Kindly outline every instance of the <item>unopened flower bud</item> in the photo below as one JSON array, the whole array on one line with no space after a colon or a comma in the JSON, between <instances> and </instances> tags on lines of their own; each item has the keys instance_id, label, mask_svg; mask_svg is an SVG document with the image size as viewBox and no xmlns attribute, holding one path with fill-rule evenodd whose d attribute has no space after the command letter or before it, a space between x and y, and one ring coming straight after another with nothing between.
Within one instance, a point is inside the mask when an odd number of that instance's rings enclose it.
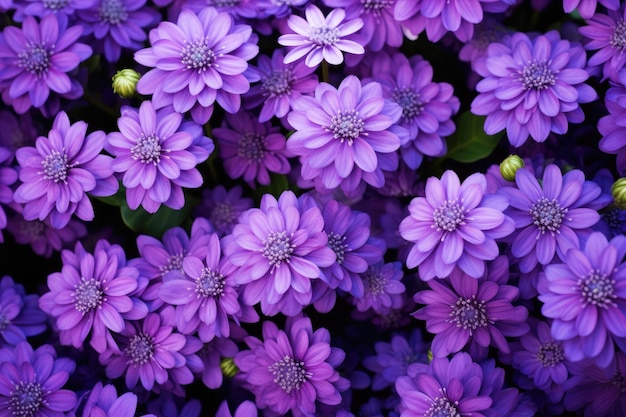
<instances>
[{"instance_id":1,"label":"unopened flower bud","mask_svg":"<svg viewBox=\"0 0 626 417\"><path fill-rule=\"evenodd\" d=\"M519 156L515 155L511 155L505 159L500 165L500 172L502 176L506 181L513 182L515 181L515 175L517 170L524 167L524 161Z\"/></svg>"},{"instance_id":2,"label":"unopened flower bud","mask_svg":"<svg viewBox=\"0 0 626 417\"><path fill-rule=\"evenodd\" d=\"M232 378L238 373L239 373L239 369L235 364L233 358L223 358L220 363L220 368L225 377Z\"/></svg>"},{"instance_id":3,"label":"unopened flower bud","mask_svg":"<svg viewBox=\"0 0 626 417\"><path fill-rule=\"evenodd\" d=\"M140 78L140 74L134 70L130 69L124 69L118 72L112 77L113 84L112 84L114 92L123 98L129 98L133 97L136 93L136 87L137 83Z\"/></svg>"},{"instance_id":4,"label":"unopened flower bud","mask_svg":"<svg viewBox=\"0 0 626 417\"><path fill-rule=\"evenodd\" d=\"M626 209L626 178L620 178L614 182L611 188L613 198L616 205L621 209Z\"/></svg>"}]
</instances>

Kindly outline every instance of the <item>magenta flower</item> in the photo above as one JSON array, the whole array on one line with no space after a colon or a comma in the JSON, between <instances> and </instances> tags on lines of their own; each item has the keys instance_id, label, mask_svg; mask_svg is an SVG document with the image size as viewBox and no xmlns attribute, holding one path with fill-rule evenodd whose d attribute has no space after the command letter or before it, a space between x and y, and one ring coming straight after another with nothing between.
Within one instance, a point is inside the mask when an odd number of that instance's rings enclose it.
<instances>
[{"instance_id":1,"label":"magenta flower","mask_svg":"<svg viewBox=\"0 0 626 417\"><path fill-rule=\"evenodd\" d=\"M202 185L203 180L196 166L207 158L214 147L212 142L207 142L208 148L199 158L189 150L194 141L192 135L181 128L182 114L173 111L170 107L156 111L152 101L144 101L138 111L126 107L118 121L119 132L112 132L107 137L106 148L115 158L111 165L115 172L122 173L122 183L126 188L126 196L128 205L133 211L141 205L149 213L155 213L162 204L175 210L182 208L185 203L183 188L195 188Z\"/></svg>"},{"instance_id":2,"label":"magenta flower","mask_svg":"<svg viewBox=\"0 0 626 417\"><path fill-rule=\"evenodd\" d=\"M14 199L17 203L24 204L23 215L26 220L49 220L51 226L60 229L68 224L73 213L83 220L89 221L94 219L93 207L86 193L88 192L96 196L111 196L118 190L118 184L113 175L111 157L101 154L107 136L100 130L86 136L87 124L81 121L71 125L66 112L60 112L56 116L48 137L38 137L35 147L23 147L17 150L16 157L21 168L20 175L21 185L15 190Z\"/></svg>"},{"instance_id":3,"label":"magenta flower","mask_svg":"<svg viewBox=\"0 0 626 417\"><path fill-rule=\"evenodd\" d=\"M308 67L317 67L323 60L333 65L340 65L344 60L342 52L354 54L361 54L365 52L363 47L352 38L354 34L363 27L363 21L359 18L346 20L346 13L344 9L336 8L331 11L328 16L324 16L321 10L314 4L310 4L305 10L306 20L299 16L292 14L287 21L288 26L294 33L283 34L278 38L278 43L283 46L292 47L284 58L284 63L288 64L306 57L304 61Z\"/></svg>"},{"instance_id":4,"label":"magenta flower","mask_svg":"<svg viewBox=\"0 0 626 417\"><path fill-rule=\"evenodd\" d=\"M153 68L140 79L137 85L138 92L142 94L153 94L152 100L156 109L172 105L175 111L183 113L191 110L192 117L198 124L205 124L209 119L213 110L213 104L216 100L223 109L230 113L236 113L240 106L240 95L248 91L250 81L244 74L248 67L247 61L257 55L258 49L250 27L246 25L235 25L232 16L226 13L219 13L214 7L205 7L197 15L189 10L183 10L178 17L177 24L165 21L152 31L150 37L151 47L135 52L135 60L142 65Z\"/></svg>"},{"instance_id":5,"label":"magenta flower","mask_svg":"<svg viewBox=\"0 0 626 417\"><path fill-rule=\"evenodd\" d=\"M564 134L568 131L568 123L581 123L585 117L579 104L591 102L598 97L594 89L583 82L590 77L584 68L586 64L586 53L580 45L561 39L557 30L543 34L530 39L525 33L517 33L489 46L485 65L477 66L476 71L485 78L475 86L480 94L472 101L471 110L474 114L487 116L484 127L487 134L494 134L506 129L508 139L513 146L518 147L525 143L529 135L537 142L544 142L550 133Z\"/></svg>"},{"instance_id":6,"label":"magenta flower","mask_svg":"<svg viewBox=\"0 0 626 417\"><path fill-rule=\"evenodd\" d=\"M330 346L330 333L324 328L313 331L310 319L303 317L288 319L285 331L281 330L272 322L267 321L263 323L263 341L249 335L244 339L249 348L238 353L235 357L235 363L240 370L240 376L245 381L248 388L256 397L256 404L261 409L266 409L284 416L289 410L296 416L314 415L316 408L316 402L329 405L338 405L342 398L340 393L348 388L349 382L334 369L342 363L345 355L342 350Z\"/></svg>"},{"instance_id":7,"label":"magenta flower","mask_svg":"<svg viewBox=\"0 0 626 417\"><path fill-rule=\"evenodd\" d=\"M483 174L473 174L461 183L453 171L447 170L440 179L432 177L427 180L424 197L414 197L409 206L409 216L402 221L399 227L400 234L405 239L414 243L409 252L406 263L409 268L418 267L419 277L423 280L429 280L435 277L442 278L447 277L456 266L471 277L478 278L484 274L486 261L495 259L499 253L496 240L507 236L514 231L513 221L501 212L508 206L506 199L493 195L485 195L486 181Z\"/></svg>"}]
</instances>

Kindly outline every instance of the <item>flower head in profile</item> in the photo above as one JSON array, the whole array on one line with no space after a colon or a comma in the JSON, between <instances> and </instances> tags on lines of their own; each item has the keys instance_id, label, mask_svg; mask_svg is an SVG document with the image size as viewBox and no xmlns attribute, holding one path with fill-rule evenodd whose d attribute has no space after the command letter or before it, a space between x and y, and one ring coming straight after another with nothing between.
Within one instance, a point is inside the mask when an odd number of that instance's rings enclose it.
<instances>
[{"instance_id":1,"label":"flower head in profile","mask_svg":"<svg viewBox=\"0 0 626 417\"><path fill-rule=\"evenodd\" d=\"M616 85L609 88L604 98L604 102L609 114L599 119L598 124L598 129L602 136L598 145L599 149L607 153L617 155L616 169L620 175L626 176L626 127L622 125L621 121L626 117L626 88ZM626 71L622 71L622 77L626 76ZM626 81L623 77L622 81Z\"/></svg>"},{"instance_id":2,"label":"flower head in profile","mask_svg":"<svg viewBox=\"0 0 626 417\"><path fill-rule=\"evenodd\" d=\"M226 399L220 405L218 409L215 417L258 417L258 410L255 404L251 401L245 401L240 404L235 411L233 416L230 411Z\"/></svg>"},{"instance_id":3,"label":"flower head in profile","mask_svg":"<svg viewBox=\"0 0 626 417\"><path fill-rule=\"evenodd\" d=\"M36 220L26 221L21 214L14 214L9 217L7 230L13 237L17 243L24 245L29 245L35 254L48 258L65 247L73 246L77 240L87 236L87 229L84 223L78 220L70 219L69 223L61 229L54 228L50 225L49 220L44 221Z\"/></svg>"},{"instance_id":4,"label":"flower head in profile","mask_svg":"<svg viewBox=\"0 0 626 417\"><path fill-rule=\"evenodd\" d=\"M105 385L101 382L97 382L90 391L81 413L76 414L76 417L91 417L95 416L108 417L135 417L138 399L136 394L128 392L118 396L117 391L114 385L110 384Z\"/></svg>"},{"instance_id":5,"label":"flower head in profile","mask_svg":"<svg viewBox=\"0 0 626 417\"><path fill-rule=\"evenodd\" d=\"M24 287L14 281L12 277L6 275L0 279L0 347L7 346L14 346L23 341L29 336L33 336L42 333L46 329L47 315L38 308L38 296L35 294L26 294Z\"/></svg>"}]
</instances>

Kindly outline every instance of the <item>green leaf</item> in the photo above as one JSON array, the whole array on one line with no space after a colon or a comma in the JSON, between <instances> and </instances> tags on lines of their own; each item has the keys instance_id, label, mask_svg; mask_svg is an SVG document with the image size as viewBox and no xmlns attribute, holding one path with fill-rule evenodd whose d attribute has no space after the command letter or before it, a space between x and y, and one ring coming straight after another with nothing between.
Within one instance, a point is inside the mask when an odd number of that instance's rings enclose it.
<instances>
[{"instance_id":1,"label":"green leaf","mask_svg":"<svg viewBox=\"0 0 626 417\"><path fill-rule=\"evenodd\" d=\"M254 194L257 201L261 201L260 200L264 194L271 194L275 197L278 198L282 192L291 189L295 191L295 186L290 186L286 176L273 173L270 173L270 184L266 186L261 186L256 188Z\"/></svg>"},{"instance_id":2,"label":"green leaf","mask_svg":"<svg viewBox=\"0 0 626 417\"><path fill-rule=\"evenodd\" d=\"M164 232L171 228L181 225L189 215L194 204L186 204L181 210L174 210L162 205L155 214L151 214L144 210L141 206L136 210L131 210L125 203L120 209L123 222L135 233L146 234L156 237L161 237Z\"/></svg>"},{"instance_id":3,"label":"green leaf","mask_svg":"<svg viewBox=\"0 0 626 417\"><path fill-rule=\"evenodd\" d=\"M493 135L487 135L484 130L484 123L485 117L481 116L477 116L468 111L461 115L457 122L456 131L447 141L448 151L444 158L448 158L463 163L472 163L487 157L493 152L504 132Z\"/></svg>"}]
</instances>

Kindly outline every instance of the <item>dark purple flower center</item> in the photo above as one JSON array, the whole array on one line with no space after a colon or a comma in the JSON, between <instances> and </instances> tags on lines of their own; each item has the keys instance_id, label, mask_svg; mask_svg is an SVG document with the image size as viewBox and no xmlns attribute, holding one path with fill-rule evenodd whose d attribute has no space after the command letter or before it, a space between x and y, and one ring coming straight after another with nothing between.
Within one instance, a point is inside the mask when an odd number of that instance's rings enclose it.
<instances>
[{"instance_id":1,"label":"dark purple flower center","mask_svg":"<svg viewBox=\"0 0 626 417\"><path fill-rule=\"evenodd\" d=\"M44 223L38 220L33 221L25 221L21 222L20 227L20 235L27 237L29 241L33 241L41 237L42 237L45 227Z\"/></svg>"},{"instance_id":2,"label":"dark purple flower center","mask_svg":"<svg viewBox=\"0 0 626 417\"><path fill-rule=\"evenodd\" d=\"M448 321L454 324L458 327L469 331L470 335L472 335L474 330L480 327L487 327L492 321L487 317L485 305L485 301L477 301L475 294L470 298L459 297L455 304L451 305L451 310Z\"/></svg>"},{"instance_id":3,"label":"dark purple flower center","mask_svg":"<svg viewBox=\"0 0 626 417\"><path fill-rule=\"evenodd\" d=\"M365 278L369 290L372 295L377 296L385 293L385 286L387 282L386 277L382 273L377 271L370 268L365 274Z\"/></svg>"},{"instance_id":4,"label":"dark purple flower center","mask_svg":"<svg viewBox=\"0 0 626 417\"><path fill-rule=\"evenodd\" d=\"M67 0L43 0L43 3L44 7L48 9L53 11L57 11L64 8L67 4Z\"/></svg>"},{"instance_id":5,"label":"dark purple flower center","mask_svg":"<svg viewBox=\"0 0 626 417\"><path fill-rule=\"evenodd\" d=\"M379 17L382 11L383 10L393 5L394 1L392 0L360 0L360 1L365 13L371 13L378 17Z\"/></svg>"},{"instance_id":6,"label":"dark purple flower center","mask_svg":"<svg viewBox=\"0 0 626 417\"><path fill-rule=\"evenodd\" d=\"M336 262L339 264L343 264L345 257L345 252L348 248L348 245L345 243L346 237L337 234L331 231L328 235L328 241L327 246L332 249L336 256Z\"/></svg>"},{"instance_id":7,"label":"dark purple flower center","mask_svg":"<svg viewBox=\"0 0 626 417\"><path fill-rule=\"evenodd\" d=\"M618 369L610 381L612 385L613 385L622 393L626 393L626 377L624 377Z\"/></svg>"},{"instance_id":8,"label":"dark purple flower center","mask_svg":"<svg viewBox=\"0 0 626 417\"><path fill-rule=\"evenodd\" d=\"M151 163L157 165L160 161L160 157L162 150L160 144L160 138L154 134L148 136L142 135L137 141L136 145L131 148L130 150L132 158L146 164Z\"/></svg>"},{"instance_id":9,"label":"dark purple flower center","mask_svg":"<svg viewBox=\"0 0 626 417\"><path fill-rule=\"evenodd\" d=\"M46 404L46 402L43 398L43 390L40 384L35 382L30 382L26 383L22 381L15 385L14 389L10 394L11 396L9 400L8 409L11 413L13 417L33 417L37 415L41 406Z\"/></svg>"},{"instance_id":10,"label":"dark purple flower center","mask_svg":"<svg viewBox=\"0 0 626 417\"><path fill-rule=\"evenodd\" d=\"M0 312L0 331L4 330L12 323L4 313Z\"/></svg>"},{"instance_id":11,"label":"dark purple flower center","mask_svg":"<svg viewBox=\"0 0 626 417\"><path fill-rule=\"evenodd\" d=\"M181 53L181 63L186 66L187 69L197 70L198 73L205 71L212 66L216 58L215 54L208 45L208 41L207 37L189 43L186 39Z\"/></svg>"},{"instance_id":12,"label":"dark purple flower center","mask_svg":"<svg viewBox=\"0 0 626 417\"><path fill-rule=\"evenodd\" d=\"M196 279L196 288L195 290L199 297L205 297L203 298L211 297L218 298L222 295L224 287L224 276L220 273L209 268L203 268L202 275Z\"/></svg>"},{"instance_id":13,"label":"dark purple flower center","mask_svg":"<svg viewBox=\"0 0 626 417\"><path fill-rule=\"evenodd\" d=\"M327 26L323 26L321 27L311 27L309 31L309 40L319 46L334 45L339 39L339 30L336 28L331 28Z\"/></svg>"},{"instance_id":14,"label":"dark purple flower center","mask_svg":"<svg viewBox=\"0 0 626 417\"><path fill-rule=\"evenodd\" d=\"M457 408L459 403L455 402L452 402L448 399L444 397L437 397L433 402L429 408L424 415L424 417L462 417L459 413Z\"/></svg>"},{"instance_id":15,"label":"dark purple flower center","mask_svg":"<svg viewBox=\"0 0 626 417\"><path fill-rule=\"evenodd\" d=\"M402 89L397 89L393 92L392 98L396 103L402 107L402 116L405 120L409 120L420 114L424 109L423 104L420 99L420 94L415 92L410 87L406 87Z\"/></svg>"},{"instance_id":16,"label":"dark purple flower center","mask_svg":"<svg viewBox=\"0 0 626 417\"><path fill-rule=\"evenodd\" d=\"M130 357L129 364L132 363L136 365L140 365L144 364L153 358L155 345L153 337L144 333L133 335L130 340L125 352Z\"/></svg>"},{"instance_id":17,"label":"dark purple flower center","mask_svg":"<svg viewBox=\"0 0 626 417\"><path fill-rule=\"evenodd\" d=\"M553 341L551 341L542 345L536 355L537 358L544 368L551 368L558 364L564 359L563 352L561 348L561 345Z\"/></svg>"},{"instance_id":18,"label":"dark purple flower center","mask_svg":"<svg viewBox=\"0 0 626 417\"><path fill-rule=\"evenodd\" d=\"M617 49L622 50L626 47L626 23L624 20L620 20L613 29L613 32L611 36L610 42L609 42L611 46Z\"/></svg>"},{"instance_id":19,"label":"dark purple flower center","mask_svg":"<svg viewBox=\"0 0 626 417\"><path fill-rule=\"evenodd\" d=\"M249 160L250 161L259 162L264 158L266 146L265 140L265 136L257 133L249 132L240 136L238 144L238 156Z\"/></svg>"},{"instance_id":20,"label":"dark purple flower center","mask_svg":"<svg viewBox=\"0 0 626 417\"><path fill-rule=\"evenodd\" d=\"M284 95L289 95L291 92L291 84L294 79L292 73L291 69L284 69L280 70L273 71L267 78L262 79L262 89L272 97Z\"/></svg>"},{"instance_id":21,"label":"dark purple flower center","mask_svg":"<svg viewBox=\"0 0 626 417\"><path fill-rule=\"evenodd\" d=\"M211 212L210 219L211 223L219 230L226 231L236 220L234 211L232 206L230 203L222 202L215 202Z\"/></svg>"},{"instance_id":22,"label":"dark purple flower center","mask_svg":"<svg viewBox=\"0 0 626 417\"><path fill-rule=\"evenodd\" d=\"M530 209L530 213L533 219L533 223L538 227L542 234L547 230L553 233L558 231L568 209L561 206L556 199L549 200L544 196L531 205Z\"/></svg>"},{"instance_id":23,"label":"dark purple flower center","mask_svg":"<svg viewBox=\"0 0 626 417\"><path fill-rule=\"evenodd\" d=\"M489 45L490 44L499 40L500 40L502 35L501 32L488 25L483 23L483 24L476 25L474 31L474 36L471 41L470 41L474 48L480 51L486 51Z\"/></svg>"},{"instance_id":24,"label":"dark purple flower center","mask_svg":"<svg viewBox=\"0 0 626 417\"><path fill-rule=\"evenodd\" d=\"M601 218L608 224L610 228L615 229L621 229L621 225L620 222L619 217L621 210L618 208L613 208L603 213L602 212Z\"/></svg>"},{"instance_id":25,"label":"dark purple flower center","mask_svg":"<svg viewBox=\"0 0 626 417\"><path fill-rule=\"evenodd\" d=\"M304 363L300 361L296 361L290 356L286 355L284 358L271 365L268 369L274 377L274 382L278 384L281 389L287 393L289 393L293 390L299 390L304 382L313 375L305 370Z\"/></svg>"},{"instance_id":26,"label":"dark purple flower center","mask_svg":"<svg viewBox=\"0 0 626 417\"><path fill-rule=\"evenodd\" d=\"M520 72L520 76L519 80L522 82L524 90L532 89L541 90L546 89L555 84L556 80L556 77L554 73L549 67L548 63L544 61L540 62L532 61L525 66Z\"/></svg>"},{"instance_id":27,"label":"dark purple flower center","mask_svg":"<svg viewBox=\"0 0 626 417\"><path fill-rule=\"evenodd\" d=\"M178 271L182 272L183 270L182 262L183 262L184 255L182 252L178 254L174 254L170 256L166 264L159 267L162 276L166 274L171 271Z\"/></svg>"},{"instance_id":28,"label":"dark purple flower center","mask_svg":"<svg viewBox=\"0 0 626 417\"><path fill-rule=\"evenodd\" d=\"M289 262L291 256L294 251L295 245L292 244L290 238L285 231L280 232L271 232L267 239L264 242L264 247L261 254L268 259L269 263L272 267L272 271L281 266L282 262Z\"/></svg>"},{"instance_id":29,"label":"dark purple flower center","mask_svg":"<svg viewBox=\"0 0 626 417\"><path fill-rule=\"evenodd\" d=\"M87 279L81 276L81 282L73 287L75 288L74 292L75 308L84 315L90 311L100 307L102 302L107 300L103 296L102 286L101 283L93 278Z\"/></svg>"},{"instance_id":30,"label":"dark purple flower center","mask_svg":"<svg viewBox=\"0 0 626 417\"><path fill-rule=\"evenodd\" d=\"M21 51L18 55L18 66L33 74L39 79L46 77L50 63L50 58L53 53L53 47L48 47L42 43L35 43L31 41L28 44L25 50Z\"/></svg>"},{"instance_id":31,"label":"dark purple flower center","mask_svg":"<svg viewBox=\"0 0 626 417\"><path fill-rule=\"evenodd\" d=\"M433 215L434 227L438 231L443 230L449 232L455 231L457 227L464 224L465 214L465 209L463 205L459 204L457 200L447 200L441 206L434 210Z\"/></svg>"},{"instance_id":32,"label":"dark purple flower center","mask_svg":"<svg viewBox=\"0 0 626 417\"><path fill-rule=\"evenodd\" d=\"M66 183L68 172L72 165L68 164L68 156L63 149L63 153L53 150L50 154L45 157L44 161L42 161L44 178L48 180L51 180L56 183L61 182Z\"/></svg>"},{"instance_id":33,"label":"dark purple flower center","mask_svg":"<svg viewBox=\"0 0 626 417\"><path fill-rule=\"evenodd\" d=\"M615 305L612 299L617 298L614 288L616 281L599 270L596 269L589 272L587 275L580 278L577 283L585 305L588 304L603 308L607 308Z\"/></svg>"},{"instance_id":34,"label":"dark purple flower center","mask_svg":"<svg viewBox=\"0 0 626 417\"><path fill-rule=\"evenodd\" d=\"M329 130L333 133L333 137L340 140L342 144L346 140L350 146L355 139L359 137L364 130L364 122L358 111L354 110L340 110L336 115L332 116Z\"/></svg>"},{"instance_id":35,"label":"dark purple flower center","mask_svg":"<svg viewBox=\"0 0 626 417\"><path fill-rule=\"evenodd\" d=\"M210 0L207 4L212 5L217 8L231 8L237 6L240 2L240 0Z\"/></svg>"},{"instance_id":36,"label":"dark purple flower center","mask_svg":"<svg viewBox=\"0 0 626 417\"><path fill-rule=\"evenodd\" d=\"M100 20L104 22L108 23L112 25L116 25L127 20L128 16L128 13L124 4L119 0L103 0L102 4L99 11Z\"/></svg>"}]
</instances>

